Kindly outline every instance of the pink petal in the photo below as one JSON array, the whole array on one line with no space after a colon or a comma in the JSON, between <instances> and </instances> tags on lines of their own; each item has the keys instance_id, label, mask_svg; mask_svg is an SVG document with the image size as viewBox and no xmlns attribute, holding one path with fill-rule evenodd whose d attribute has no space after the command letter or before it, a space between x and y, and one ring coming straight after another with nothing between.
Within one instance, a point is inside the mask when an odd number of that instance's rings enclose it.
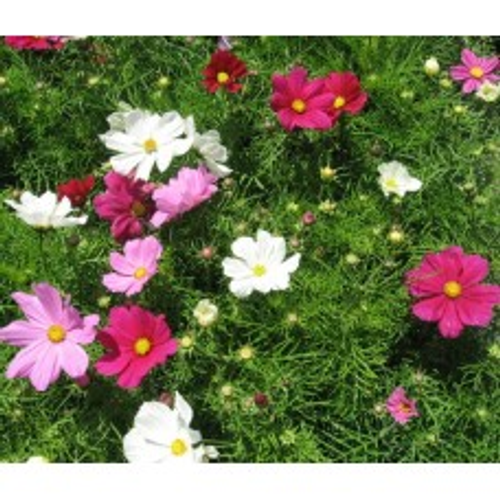
<instances>
[{"instance_id":1,"label":"pink petal","mask_svg":"<svg viewBox=\"0 0 500 500\"><path fill-rule=\"evenodd\" d=\"M70 341L67 341L60 344L59 359L62 369L72 378L78 378L82 376L86 373L89 363L89 359L87 354L82 347Z\"/></svg>"},{"instance_id":2,"label":"pink petal","mask_svg":"<svg viewBox=\"0 0 500 500\"><path fill-rule=\"evenodd\" d=\"M489 270L489 264L487 260L478 255L465 255L461 258L462 262L462 272L459 278L459 281L464 288L474 284L477 284L484 280L488 274Z\"/></svg>"},{"instance_id":3,"label":"pink petal","mask_svg":"<svg viewBox=\"0 0 500 500\"><path fill-rule=\"evenodd\" d=\"M111 266L114 270L123 275L128 276L133 274L135 270L135 266L128 258L117 252L111 252L109 260ZM130 242L130 241L125 244L125 249Z\"/></svg>"},{"instance_id":4,"label":"pink petal","mask_svg":"<svg viewBox=\"0 0 500 500\"><path fill-rule=\"evenodd\" d=\"M482 58L481 61L481 67L486 75L487 74L494 72L497 67L499 63L499 62L498 58L494 57L492 58Z\"/></svg>"},{"instance_id":5,"label":"pink petal","mask_svg":"<svg viewBox=\"0 0 500 500\"><path fill-rule=\"evenodd\" d=\"M471 93L479 89L481 85L481 81L474 79L470 79L466 81L465 82L462 88L462 93L466 94Z\"/></svg>"},{"instance_id":6,"label":"pink petal","mask_svg":"<svg viewBox=\"0 0 500 500\"><path fill-rule=\"evenodd\" d=\"M41 341L35 342L20 350L16 355L9 365L5 376L10 379L17 377L28 377L33 367L37 361L40 354L45 348L46 344L45 339Z\"/></svg>"},{"instance_id":7,"label":"pink petal","mask_svg":"<svg viewBox=\"0 0 500 500\"><path fill-rule=\"evenodd\" d=\"M422 320L431 322L440 320L445 312L447 299L444 295L439 295L434 297L422 300L417 303L413 305L412 310L413 314Z\"/></svg>"},{"instance_id":8,"label":"pink petal","mask_svg":"<svg viewBox=\"0 0 500 500\"><path fill-rule=\"evenodd\" d=\"M61 368L56 345L55 347L51 342L46 342L40 350L36 361L30 373L30 379L34 387L39 391L45 391L51 383L53 383L59 376L61 372Z\"/></svg>"},{"instance_id":9,"label":"pink petal","mask_svg":"<svg viewBox=\"0 0 500 500\"><path fill-rule=\"evenodd\" d=\"M33 287L35 293L38 297L41 305L45 310L52 322L52 324L60 324L63 313L63 305L60 293L53 287L46 283L41 283Z\"/></svg>"},{"instance_id":10,"label":"pink petal","mask_svg":"<svg viewBox=\"0 0 500 500\"><path fill-rule=\"evenodd\" d=\"M450 75L453 80L458 81L466 80L470 78L471 78L470 71L467 67L463 66L455 66L450 69Z\"/></svg>"},{"instance_id":11,"label":"pink petal","mask_svg":"<svg viewBox=\"0 0 500 500\"><path fill-rule=\"evenodd\" d=\"M453 300L446 300L446 306L441 319L438 325L440 332L444 338L457 338L461 333L465 325L461 322L457 312L456 305Z\"/></svg>"},{"instance_id":12,"label":"pink petal","mask_svg":"<svg viewBox=\"0 0 500 500\"><path fill-rule=\"evenodd\" d=\"M133 286L137 280L132 276L124 276L114 273L108 273L103 276L102 281L103 285L109 290L114 293L123 293L128 292L129 288Z\"/></svg>"},{"instance_id":13,"label":"pink petal","mask_svg":"<svg viewBox=\"0 0 500 500\"><path fill-rule=\"evenodd\" d=\"M83 318L83 328L72 329L70 333L72 341L82 344L89 344L94 341L97 333L96 328L98 324L100 319L98 315L90 315Z\"/></svg>"},{"instance_id":14,"label":"pink petal","mask_svg":"<svg viewBox=\"0 0 500 500\"><path fill-rule=\"evenodd\" d=\"M40 326L26 321L18 320L20 321L15 321L0 329L0 340L14 346L20 347L24 347L39 340L45 340L47 337L47 332L46 328Z\"/></svg>"},{"instance_id":15,"label":"pink petal","mask_svg":"<svg viewBox=\"0 0 500 500\"><path fill-rule=\"evenodd\" d=\"M467 66L471 68L475 66L480 66L480 60L476 55L475 53L468 49L463 49L461 55L461 59L463 63Z\"/></svg>"},{"instance_id":16,"label":"pink petal","mask_svg":"<svg viewBox=\"0 0 500 500\"><path fill-rule=\"evenodd\" d=\"M17 292L12 294L12 297L16 302L27 318L31 322L37 324L41 327L48 328L52 323L51 319L41 304L37 297L23 292Z\"/></svg>"}]
</instances>

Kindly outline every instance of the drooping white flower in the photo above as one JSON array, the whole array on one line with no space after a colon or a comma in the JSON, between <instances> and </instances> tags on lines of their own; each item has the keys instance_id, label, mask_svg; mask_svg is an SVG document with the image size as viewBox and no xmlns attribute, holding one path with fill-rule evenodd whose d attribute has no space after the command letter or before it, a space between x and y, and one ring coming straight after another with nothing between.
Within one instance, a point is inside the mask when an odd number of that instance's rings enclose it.
<instances>
[{"instance_id":1,"label":"drooping white flower","mask_svg":"<svg viewBox=\"0 0 500 500\"><path fill-rule=\"evenodd\" d=\"M218 452L214 447L201 444L202 437L199 431L194 430L189 427L193 417L193 409L177 391L175 395L174 407L172 408L161 402L151 402L143 403L134 420L134 425L124 438L124 454L128 461L134 463L176 463L205 462L212 458L218 458Z\"/></svg>"},{"instance_id":2,"label":"drooping white flower","mask_svg":"<svg viewBox=\"0 0 500 500\"><path fill-rule=\"evenodd\" d=\"M202 134L196 132L194 121L191 116L186 121L186 134L194 136L193 148L202 156L204 163L207 167L216 177L221 178L225 177L232 173L232 169L228 168L225 164L228 158L228 149L221 144L221 138L219 132L215 130L210 130Z\"/></svg>"},{"instance_id":3,"label":"drooping white flower","mask_svg":"<svg viewBox=\"0 0 500 500\"><path fill-rule=\"evenodd\" d=\"M39 197L26 190L20 197L20 204L10 199L4 202L16 210L16 215L29 225L39 229L44 229L75 226L85 224L88 217L85 215L78 217L67 216L73 211L70 200L65 196L59 202L55 193L48 191Z\"/></svg>"},{"instance_id":4,"label":"drooping white flower","mask_svg":"<svg viewBox=\"0 0 500 500\"><path fill-rule=\"evenodd\" d=\"M126 176L135 171L135 179L149 180L154 164L161 173L168 168L174 157L185 154L192 146L194 137L187 133L185 121L176 111L167 112L162 115L150 113L150 111L134 110L115 113L108 118L112 129L99 137L108 148L119 153L110 158L110 162L114 170Z\"/></svg>"},{"instance_id":5,"label":"drooping white flower","mask_svg":"<svg viewBox=\"0 0 500 500\"><path fill-rule=\"evenodd\" d=\"M390 162L379 165L378 170L380 174L379 183L386 197L387 197L392 193L402 197L408 192L413 192L417 191L421 188L422 183L419 179L412 177L404 165L396 161Z\"/></svg>"},{"instance_id":6,"label":"drooping white flower","mask_svg":"<svg viewBox=\"0 0 500 500\"><path fill-rule=\"evenodd\" d=\"M194 317L196 318L200 326L207 327L213 324L217 320L218 314L218 307L214 304L208 299L201 299L198 303L194 309L193 312Z\"/></svg>"},{"instance_id":7,"label":"drooping white flower","mask_svg":"<svg viewBox=\"0 0 500 500\"><path fill-rule=\"evenodd\" d=\"M427 75L433 77L431 76L436 76L440 71L440 66L438 61L435 57L431 57L425 61L424 66L424 70Z\"/></svg>"},{"instance_id":8,"label":"drooping white flower","mask_svg":"<svg viewBox=\"0 0 500 500\"><path fill-rule=\"evenodd\" d=\"M476 96L486 102L495 102L500 96L500 84L495 84L486 80L477 91Z\"/></svg>"},{"instance_id":9,"label":"drooping white flower","mask_svg":"<svg viewBox=\"0 0 500 500\"><path fill-rule=\"evenodd\" d=\"M241 237L234 241L231 247L232 251L236 258L226 257L222 263L225 275L231 278L230 291L240 299L249 296L254 290L265 294L273 290L284 290L289 287L290 276L298 267L301 255L297 253L285 261L286 251L285 239L281 237L275 237L266 231L258 230L256 240L250 237Z\"/></svg>"}]
</instances>

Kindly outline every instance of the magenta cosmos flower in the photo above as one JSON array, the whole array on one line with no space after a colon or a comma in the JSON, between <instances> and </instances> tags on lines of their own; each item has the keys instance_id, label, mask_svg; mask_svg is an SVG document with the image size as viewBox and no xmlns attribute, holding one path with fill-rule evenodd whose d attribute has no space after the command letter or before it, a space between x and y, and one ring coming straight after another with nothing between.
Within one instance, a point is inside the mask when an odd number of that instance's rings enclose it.
<instances>
[{"instance_id":1,"label":"magenta cosmos flower","mask_svg":"<svg viewBox=\"0 0 500 500\"><path fill-rule=\"evenodd\" d=\"M332 93L333 97L333 102L329 112L334 124L342 113L357 114L361 112L366 103L368 98L368 94L362 91L359 80L354 74L349 72L341 73L332 72L324 79L325 89Z\"/></svg>"},{"instance_id":2,"label":"magenta cosmos flower","mask_svg":"<svg viewBox=\"0 0 500 500\"><path fill-rule=\"evenodd\" d=\"M109 325L98 333L97 340L106 348L107 353L97 361L95 368L101 374L107 376L118 376L118 385L123 388L134 388L139 386L145 376L156 366L164 364L177 350L177 340L171 337L171 331L163 315L155 316L150 312L138 306L133 305L129 307L122 306L112 308L110 314Z\"/></svg>"},{"instance_id":3,"label":"magenta cosmos flower","mask_svg":"<svg viewBox=\"0 0 500 500\"><path fill-rule=\"evenodd\" d=\"M13 293L12 297L24 313L27 320L17 320L0 329L0 341L21 348L7 369L7 378L24 377L29 378L34 387L39 391L45 391L60 375L62 370L76 380L85 377L89 362L88 356L80 344L89 344L94 340L96 333L95 327L99 321L99 315L91 315L82 318L76 309L70 305L69 299L63 300L58 291L47 283L41 283L33 286L34 295L19 292Z\"/></svg>"},{"instance_id":4,"label":"magenta cosmos flower","mask_svg":"<svg viewBox=\"0 0 500 500\"><path fill-rule=\"evenodd\" d=\"M5 36L5 42L6 44L18 50L58 50L64 47L68 37L60 36Z\"/></svg>"},{"instance_id":5,"label":"magenta cosmos flower","mask_svg":"<svg viewBox=\"0 0 500 500\"><path fill-rule=\"evenodd\" d=\"M420 417L416 407L416 401L408 398L403 387L397 387L388 398L386 402L386 408L397 423L405 425L412 417Z\"/></svg>"},{"instance_id":6,"label":"magenta cosmos flower","mask_svg":"<svg viewBox=\"0 0 500 500\"><path fill-rule=\"evenodd\" d=\"M113 171L106 174L104 181L107 188L106 192L94 197L94 206L97 213L101 218L111 222L111 231L113 236L117 241L122 242L142 235L144 227L149 221L154 211L154 204L151 199L152 192L155 188L154 184L139 180L135 180Z\"/></svg>"},{"instance_id":7,"label":"magenta cosmos flower","mask_svg":"<svg viewBox=\"0 0 500 500\"><path fill-rule=\"evenodd\" d=\"M487 260L478 255L465 255L461 247L451 247L441 252L426 255L420 266L406 274L406 284L411 295L420 299L412 308L413 313L422 320L432 322L437 322L441 335L447 338L457 338L461 333L465 326L487 326L492 320L494 306L500 303L500 286L479 283L488 275L489 265Z\"/></svg>"},{"instance_id":8,"label":"magenta cosmos flower","mask_svg":"<svg viewBox=\"0 0 500 500\"><path fill-rule=\"evenodd\" d=\"M202 203L207 200L216 193L218 189L216 185L217 178L208 171L203 165L198 168L194 169L186 167L181 168L176 177L171 179L169 183L157 189L153 194L153 198L156 203L157 211L151 219L151 223L156 227L160 226L191 210Z\"/></svg>"},{"instance_id":9,"label":"magenta cosmos flower","mask_svg":"<svg viewBox=\"0 0 500 500\"><path fill-rule=\"evenodd\" d=\"M288 131L299 128L325 130L332 126L332 120L328 113L334 99L331 93L325 88L323 79L307 80L307 70L301 67L296 67L287 75L281 75L277 74L272 77L273 92L271 100L271 107L275 111L282 126Z\"/></svg>"},{"instance_id":10,"label":"magenta cosmos flower","mask_svg":"<svg viewBox=\"0 0 500 500\"><path fill-rule=\"evenodd\" d=\"M462 65L455 66L450 69L450 75L454 80L463 82L462 92L466 94L473 92L479 89L484 82L494 82L500 80L500 76L493 74L499 67L500 63L498 57L494 56L490 58L486 58L478 57L475 53L468 49L464 49L461 54Z\"/></svg>"},{"instance_id":11,"label":"magenta cosmos flower","mask_svg":"<svg viewBox=\"0 0 500 500\"><path fill-rule=\"evenodd\" d=\"M120 292L130 296L141 292L146 283L157 273L157 262L161 257L163 249L159 241L154 236L149 236L143 239L138 239L130 240L124 244L124 255L117 252L112 252L110 256L110 264L115 272L107 274L103 277L103 285L112 292Z\"/></svg>"}]
</instances>

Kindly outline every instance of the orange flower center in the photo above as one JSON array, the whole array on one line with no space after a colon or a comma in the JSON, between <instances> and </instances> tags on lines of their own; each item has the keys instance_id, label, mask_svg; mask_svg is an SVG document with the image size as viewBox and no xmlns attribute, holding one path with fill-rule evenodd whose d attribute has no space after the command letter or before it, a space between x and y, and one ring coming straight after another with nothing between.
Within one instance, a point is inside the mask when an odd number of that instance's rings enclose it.
<instances>
[{"instance_id":1,"label":"orange flower center","mask_svg":"<svg viewBox=\"0 0 500 500\"><path fill-rule=\"evenodd\" d=\"M143 142L143 147L146 153L150 154L151 153L156 152L158 147L157 143L154 139L150 138Z\"/></svg>"},{"instance_id":2,"label":"orange flower center","mask_svg":"<svg viewBox=\"0 0 500 500\"><path fill-rule=\"evenodd\" d=\"M294 99L290 107L296 112L300 114L304 113L305 112L307 107L305 102L303 100L299 99Z\"/></svg>"},{"instance_id":3,"label":"orange flower center","mask_svg":"<svg viewBox=\"0 0 500 500\"><path fill-rule=\"evenodd\" d=\"M134 201L131 208L132 212L136 217L140 217L144 216L146 212L146 208L142 203L138 201Z\"/></svg>"},{"instance_id":4,"label":"orange flower center","mask_svg":"<svg viewBox=\"0 0 500 500\"><path fill-rule=\"evenodd\" d=\"M454 281L448 281L450 282L446 282L443 288L444 294L448 297L453 299L459 297L462 293L462 287L458 282Z\"/></svg>"},{"instance_id":5,"label":"orange flower center","mask_svg":"<svg viewBox=\"0 0 500 500\"><path fill-rule=\"evenodd\" d=\"M333 104L333 106L335 109L339 109L345 106L346 102L346 100L344 97L340 96L337 96Z\"/></svg>"},{"instance_id":6,"label":"orange flower center","mask_svg":"<svg viewBox=\"0 0 500 500\"><path fill-rule=\"evenodd\" d=\"M66 330L60 325L55 324L55 325L50 326L48 330L47 331L47 336L50 341L54 343L59 343L63 341L66 337Z\"/></svg>"},{"instance_id":7,"label":"orange flower center","mask_svg":"<svg viewBox=\"0 0 500 500\"><path fill-rule=\"evenodd\" d=\"M401 402L398 406L398 410L406 414L412 413L411 412L412 408L411 407L408 403L404 402Z\"/></svg>"},{"instance_id":8,"label":"orange flower center","mask_svg":"<svg viewBox=\"0 0 500 500\"><path fill-rule=\"evenodd\" d=\"M226 84L230 78L228 73L223 71L217 73L217 82L222 85Z\"/></svg>"},{"instance_id":9,"label":"orange flower center","mask_svg":"<svg viewBox=\"0 0 500 500\"><path fill-rule=\"evenodd\" d=\"M151 342L148 338L144 337L142 337L137 340L136 341L134 345L134 350L136 354L140 356L144 356L149 353L152 347Z\"/></svg>"},{"instance_id":10,"label":"orange flower center","mask_svg":"<svg viewBox=\"0 0 500 500\"><path fill-rule=\"evenodd\" d=\"M147 274L147 269L144 267L140 267L136 269L134 273L134 278L139 279L140 279L146 276Z\"/></svg>"},{"instance_id":11,"label":"orange flower center","mask_svg":"<svg viewBox=\"0 0 500 500\"><path fill-rule=\"evenodd\" d=\"M470 68L470 75L474 78L479 79L483 77L484 76L484 72L483 69L477 66Z\"/></svg>"}]
</instances>

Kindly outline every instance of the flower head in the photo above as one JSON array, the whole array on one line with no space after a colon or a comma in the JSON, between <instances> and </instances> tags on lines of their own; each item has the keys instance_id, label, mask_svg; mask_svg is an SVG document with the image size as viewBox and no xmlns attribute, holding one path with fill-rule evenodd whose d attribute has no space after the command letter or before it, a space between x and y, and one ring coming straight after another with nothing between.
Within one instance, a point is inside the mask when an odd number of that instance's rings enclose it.
<instances>
[{"instance_id":1,"label":"flower head","mask_svg":"<svg viewBox=\"0 0 500 500\"><path fill-rule=\"evenodd\" d=\"M396 161L390 162L379 165L378 170L380 174L379 183L386 197L387 197L392 193L400 197L404 197L407 192L414 192L419 190L422 186L422 182L416 178L412 177L404 165Z\"/></svg>"},{"instance_id":2,"label":"flower head","mask_svg":"<svg viewBox=\"0 0 500 500\"><path fill-rule=\"evenodd\" d=\"M186 167L180 169L176 177L171 179L167 184L155 190L153 194L153 198L156 203L157 210L151 221L154 226L159 227L165 223L170 221L191 210L210 198L217 192L216 179L203 165L197 169L193 169Z\"/></svg>"},{"instance_id":3,"label":"flower head","mask_svg":"<svg viewBox=\"0 0 500 500\"><path fill-rule=\"evenodd\" d=\"M39 229L44 229L64 227L68 227L86 224L88 216L74 217L68 215L73 211L69 198L64 197L59 202L55 193L48 191L39 197L26 190L20 197L20 203L10 200L5 200L5 203L15 209L18 217L29 225Z\"/></svg>"},{"instance_id":4,"label":"flower head","mask_svg":"<svg viewBox=\"0 0 500 500\"><path fill-rule=\"evenodd\" d=\"M29 378L34 387L39 391L44 391L59 378L62 370L75 380L85 376L89 362L88 356L81 346L92 342L96 334L95 328L100 319L98 315L86 316L82 318L76 309L70 305L69 299L64 300L56 289L47 283L41 283L33 286L34 295L21 292L13 293L12 297L26 316L26 320L17 320L0 329L0 341L21 348L8 367L7 378L24 377Z\"/></svg>"},{"instance_id":5,"label":"flower head","mask_svg":"<svg viewBox=\"0 0 500 500\"><path fill-rule=\"evenodd\" d=\"M475 53L468 49L463 49L461 55L462 65L453 66L450 70L450 75L453 80L463 82L462 92L465 94L473 92L479 89L482 84L487 81L492 82L500 80L500 76L494 74L495 71L499 69L500 63L499 58L495 56L488 58L479 57Z\"/></svg>"},{"instance_id":6,"label":"flower head","mask_svg":"<svg viewBox=\"0 0 500 500\"><path fill-rule=\"evenodd\" d=\"M476 326L485 327L491 322L493 314L493 307L500 303L500 286L479 283L487 276L489 269L488 261L479 255L468 255L464 253L461 247L450 247L442 251L434 254L426 254L420 266L406 273L406 284L410 294L420 300L412 306L412 312L423 321L438 322L438 327L442 336L446 338L457 338L461 333L465 326Z\"/></svg>"},{"instance_id":7,"label":"flower head","mask_svg":"<svg viewBox=\"0 0 500 500\"><path fill-rule=\"evenodd\" d=\"M99 217L111 222L111 231L113 236L117 241L122 242L142 235L144 227L152 217L155 207L151 197L155 188L154 184L148 183L141 180L135 180L115 172L110 172L103 178L107 188L106 192L94 197L94 207Z\"/></svg>"},{"instance_id":8,"label":"flower head","mask_svg":"<svg viewBox=\"0 0 500 500\"><path fill-rule=\"evenodd\" d=\"M68 37L61 36L5 36L5 43L11 47L18 50L58 50L64 47Z\"/></svg>"},{"instance_id":9,"label":"flower head","mask_svg":"<svg viewBox=\"0 0 500 500\"><path fill-rule=\"evenodd\" d=\"M219 49L213 53L208 64L202 73L205 77L202 83L209 93L213 93L222 88L231 93L236 93L242 88L242 84L237 81L249 74L245 63L237 57L229 50L223 50Z\"/></svg>"},{"instance_id":10,"label":"flower head","mask_svg":"<svg viewBox=\"0 0 500 500\"><path fill-rule=\"evenodd\" d=\"M497 101L500 96L500 84L494 84L488 81L482 84L476 92L476 96L482 100L486 102L493 102Z\"/></svg>"},{"instance_id":11,"label":"flower head","mask_svg":"<svg viewBox=\"0 0 500 500\"><path fill-rule=\"evenodd\" d=\"M427 75L431 77L438 75L440 71L440 66L438 61L435 57L431 57L425 61L424 66L424 70Z\"/></svg>"},{"instance_id":12,"label":"flower head","mask_svg":"<svg viewBox=\"0 0 500 500\"><path fill-rule=\"evenodd\" d=\"M186 135L186 122L176 111L168 112L162 115L140 110L134 110L119 114L121 129L112 124L112 129L99 137L109 149L120 153L111 157L110 162L114 170L124 175L133 174L136 179L148 180L155 164L160 172L165 172L174 157L185 154L193 144L193 137Z\"/></svg>"},{"instance_id":13,"label":"flower head","mask_svg":"<svg viewBox=\"0 0 500 500\"><path fill-rule=\"evenodd\" d=\"M420 417L416 407L416 401L408 398L403 387L397 387L388 398L386 402L386 408L397 423L404 425L413 417Z\"/></svg>"},{"instance_id":14,"label":"flower head","mask_svg":"<svg viewBox=\"0 0 500 500\"><path fill-rule=\"evenodd\" d=\"M217 320L218 314L218 307L214 304L208 299L201 299L198 303L193 311L193 315L197 320L200 326L207 327L213 324Z\"/></svg>"},{"instance_id":15,"label":"flower head","mask_svg":"<svg viewBox=\"0 0 500 500\"><path fill-rule=\"evenodd\" d=\"M117 252L112 252L110 256L110 264L115 272L106 274L103 278L103 284L109 290L113 292L121 292L129 296L139 293L150 279L157 273L157 262L160 258L162 254L163 248L159 241L153 236L149 236L143 239L135 239L127 241L124 246L124 255Z\"/></svg>"},{"instance_id":16,"label":"flower head","mask_svg":"<svg viewBox=\"0 0 500 500\"><path fill-rule=\"evenodd\" d=\"M354 74L349 72L341 73L332 72L324 79L325 89L333 94L333 103L329 109L329 113L332 119L332 123L336 122L342 113L357 114L361 112L368 99L368 94L362 91L359 80Z\"/></svg>"},{"instance_id":17,"label":"flower head","mask_svg":"<svg viewBox=\"0 0 500 500\"><path fill-rule=\"evenodd\" d=\"M226 177L233 171L224 164L227 162L228 156L227 148L221 144L220 134L215 130L211 130L203 134L195 133L194 138L193 148L198 151L203 158L204 163L209 170L218 178Z\"/></svg>"},{"instance_id":18,"label":"flower head","mask_svg":"<svg viewBox=\"0 0 500 500\"><path fill-rule=\"evenodd\" d=\"M171 337L171 331L163 315L155 316L150 312L138 306L133 305L129 307L121 306L112 308L110 312L109 325L98 333L97 340L108 350L97 362L95 366L99 373L106 376L118 376L118 385L123 388L134 388L139 386L145 376L156 366L164 364L177 350L177 340Z\"/></svg>"},{"instance_id":19,"label":"flower head","mask_svg":"<svg viewBox=\"0 0 500 500\"><path fill-rule=\"evenodd\" d=\"M323 130L328 129L332 126L332 120L329 113L334 100L333 94L325 88L324 79L307 80L307 70L301 67L296 67L287 75L275 74L272 78L273 92L271 100L271 107L275 111L282 126L288 131L299 128Z\"/></svg>"},{"instance_id":20,"label":"flower head","mask_svg":"<svg viewBox=\"0 0 500 500\"><path fill-rule=\"evenodd\" d=\"M193 415L193 410L180 393L176 392L173 409L161 402L151 402L143 403L134 420L134 426L123 439L124 453L128 461L132 463L183 463L206 462L211 458L218 458L218 451L213 447L202 444L202 436L200 432L190 428Z\"/></svg>"},{"instance_id":21,"label":"flower head","mask_svg":"<svg viewBox=\"0 0 500 500\"><path fill-rule=\"evenodd\" d=\"M225 275L231 278L230 291L238 297L243 298L248 296L255 290L262 293L268 293L272 290L286 290L289 286L290 276L298 267L300 259L300 254L295 254L286 260L286 246L285 239L281 237L275 237L266 231L258 230L256 239L248 237L240 237L231 246L232 251L236 258L226 257L222 263Z\"/></svg>"},{"instance_id":22,"label":"flower head","mask_svg":"<svg viewBox=\"0 0 500 500\"><path fill-rule=\"evenodd\" d=\"M65 196L69 199L73 207L82 207L86 202L88 196L94 185L95 181L94 176L90 175L83 179L73 179L63 184L58 185L57 188L58 199L61 200Z\"/></svg>"}]
</instances>

